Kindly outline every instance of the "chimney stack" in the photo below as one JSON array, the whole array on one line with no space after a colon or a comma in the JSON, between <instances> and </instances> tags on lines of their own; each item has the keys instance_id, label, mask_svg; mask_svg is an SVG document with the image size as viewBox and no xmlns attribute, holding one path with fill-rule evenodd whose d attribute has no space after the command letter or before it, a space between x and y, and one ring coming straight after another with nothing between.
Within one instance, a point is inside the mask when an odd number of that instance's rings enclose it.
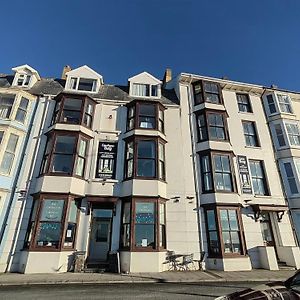
<instances>
[{"instance_id":1,"label":"chimney stack","mask_svg":"<svg viewBox=\"0 0 300 300\"><path fill-rule=\"evenodd\" d=\"M167 68L164 75L163 81L163 85L164 85L170 81L172 80L172 70L169 68Z\"/></svg>"},{"instance_id":2,"label":"chimney stack","mask_svg":"<svg viewBox=\"0 0 300 300\"><path fill-rule=\"evenodd\" d=\"M72 69L69 65L65 65L67 66L64 66L61 77L61 79L66 79L66 73L72 70Z\"/></svg>"}]
</instances>

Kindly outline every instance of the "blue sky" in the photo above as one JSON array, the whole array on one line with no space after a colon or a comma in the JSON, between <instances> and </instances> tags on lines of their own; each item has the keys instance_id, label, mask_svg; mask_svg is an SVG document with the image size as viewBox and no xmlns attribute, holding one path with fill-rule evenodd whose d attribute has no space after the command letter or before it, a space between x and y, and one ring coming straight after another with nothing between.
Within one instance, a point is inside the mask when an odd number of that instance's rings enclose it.
<instances>
[{"instance_id":1,"label":"blue sky","mask_svg":"<svg viewBox=\"0 0 300 300\"><path fill-rule=\"evenodd\" d=\"M300 90L300 0L294 0L105 0L51 0L45 1L38 0L16 1L2 1L0 15L1 24L0 63L0 73L11 73L11 68L26 63L37 69L43 77L60 77L63 65L70 64L73 68L86 64L104 76L104 81L108 83L125 84L128 78L142 71L147 71L161 79L166 67L170 67L174 73L185 72L218 77L226 76L230 79L267 85L276 84L281 88Z\"/></svg>"}]
</instances>

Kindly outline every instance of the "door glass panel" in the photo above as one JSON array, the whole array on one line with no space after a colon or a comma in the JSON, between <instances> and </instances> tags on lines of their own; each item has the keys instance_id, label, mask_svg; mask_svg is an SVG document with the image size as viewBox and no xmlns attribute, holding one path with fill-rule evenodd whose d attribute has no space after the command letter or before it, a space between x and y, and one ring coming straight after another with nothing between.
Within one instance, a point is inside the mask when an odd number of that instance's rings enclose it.
<instances>
[{"instance_id":1,"label":"door glass panel","mask_svg":"<svg viewBox=\"0 0 300 300\"><path fill-rule=\"evenodd\" d=\"M109 223L99 222L97 225L96 236L95 238L96 242L107 242L108 240L109 227Z\"/></svg>"},{"instance_id":2,"label":"door glass panel","mask_svg":"<svg viewBox=\"0 0 300 300\"><path fill-rule=\"evenodd\" d=\"M93 209L93 217L100 218L111 218L112 216L112 210L110 209Z\"/></svg>"}]
</instances>

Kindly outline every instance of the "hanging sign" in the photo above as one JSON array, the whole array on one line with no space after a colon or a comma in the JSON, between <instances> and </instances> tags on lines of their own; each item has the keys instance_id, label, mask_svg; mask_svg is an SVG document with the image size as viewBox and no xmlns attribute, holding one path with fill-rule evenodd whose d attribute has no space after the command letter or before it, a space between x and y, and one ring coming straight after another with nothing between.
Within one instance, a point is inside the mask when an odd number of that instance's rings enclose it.
<instances>
[{"instance_id":1,"label":"hanging sign","mask_svg":"<svg viewBox=\"0 0 300 300\"><path fill-rule=\"evenodd\" d=\"M238 166L240 175L241 185L241 190L243 194L252 194L252 189L251 185L250 176L249 170L247 162L247 157L245 156L237 156Z\"/></svg>"},{"instance_id":2,"label":"hanging sign","mask_svg":"<svg viewBox=\"0 0 300 300\"><path fill-rule=\"evenodd\" d=\"M117 157L117 143L101 142L99 144L98 152L97 167L96 174L96 178L111 179L115 178L116 163Z\"/></svg>"}]
</instances>

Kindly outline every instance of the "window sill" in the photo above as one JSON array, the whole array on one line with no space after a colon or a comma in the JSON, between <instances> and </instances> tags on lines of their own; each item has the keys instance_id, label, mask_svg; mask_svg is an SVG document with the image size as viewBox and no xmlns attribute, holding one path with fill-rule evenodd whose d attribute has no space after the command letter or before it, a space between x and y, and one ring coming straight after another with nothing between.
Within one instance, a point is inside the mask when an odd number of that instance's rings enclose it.
<instances>
[{"instance_id":1,"label":"window sill","mask_svg":"<svg viewBox=\"0 0 300 300\"><path fill-rule=\"evenodd\" d=\"M261 150L262 149L261 146L251 146L245 145L245 148L256 149Z\"/></svg>"},{"instance_id":2,"label":"window sill","mask_svg":"<svg viewBox=\"0 0 300 300\"><path fill-rule=\"evenodd\" d=\"M259 195L255 194L254 197L255 198L263 198L267 199L267 198L271 199L273 197L270 195Z\"/></svg>"},{"instance_id":3,"label":"window sill","mask_svg":"<svg viewBox=\"0 0 300 300\"><path fill-rule=\"evenodd\" d=\"M116 179L112 179L98 178L94 178L96 179L88 180L88 183L102 183L100 184L105 183L117 183L120 181Z\"/></svg>"},{"instance_id":4,"label":"window sill","mask_svg":"<svg viewBox=\"0 0 300 300\"><path fill-rule=\"evenodd\" d=\"M253 112L250 112L238 111L239 114L251 115L255 115L254 114Z\"/></svg>"}]
</instances>

